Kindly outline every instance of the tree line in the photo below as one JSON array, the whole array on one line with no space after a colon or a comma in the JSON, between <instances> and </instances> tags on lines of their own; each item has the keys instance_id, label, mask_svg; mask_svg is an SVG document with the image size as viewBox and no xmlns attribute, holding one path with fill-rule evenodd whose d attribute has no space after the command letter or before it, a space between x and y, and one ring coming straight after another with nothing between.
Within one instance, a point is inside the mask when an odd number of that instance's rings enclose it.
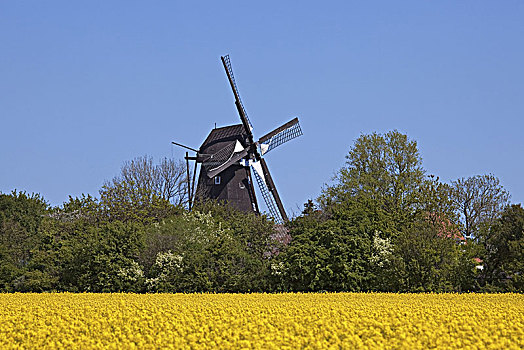
<instances>
[{"instance_id":1,"label":"tree line","mask_svg":"<svg viewBox=\"0 0 524 350\"><path fill-rule=\"evenodd\" d=\"M184 164L170 159L163 159L156 165L151 157L140 157L123 164L120 174L103 185L97 197L89 195L73 198L59 206L50 206L41 195L15 191L0 195L0 292L57 291L86 292L211 292L356 291L420 292L467 291L490 292L523 291L524 210L520 204L511 204L509 194L493 174L478 175L445 183L436 176L426 173L415 141L395 130L384 134L362 134L350 148L344 165L336 174L331 184L324 186L319 197L304 204L303 212L284 226L276 225L269 217L239 212L222 203L210 201L196 204L191 211L187 210L187 180Z\"/></svg>"}]
</instances>

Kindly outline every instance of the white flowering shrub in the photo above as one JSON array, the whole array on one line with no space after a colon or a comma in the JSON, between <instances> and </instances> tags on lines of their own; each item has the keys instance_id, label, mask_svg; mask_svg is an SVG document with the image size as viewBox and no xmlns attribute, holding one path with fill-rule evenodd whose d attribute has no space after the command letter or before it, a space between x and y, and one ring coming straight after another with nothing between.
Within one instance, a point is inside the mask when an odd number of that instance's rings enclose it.
<instances>
[{"instance_id":1,"label":"white flowering shrub","mask_svg":"<svg viewBox=\"0 0 524 350\"><path fill-rule=\"evenodd\" d=\"M146 279L145 283L148 291L157 291L161 285L167 281L168 277L172 274L181 273L183 270L182 263L183 265L183 255L176 254L171 251L157 253L156 257L155 262L152 268L152 277Z\"/></svg>"},{"instance_id":2,"label":"white flowering shrub","mask_svg":"<svg viewBox=\"0 0 524 350\"><path fill-rule=\"evenodd\" d=\"M277 263L271 263L270 268L270 272L272 276L281 276L285 270L285 266L283 262L279 262Z\"/></svg>"},{"instance_id":3,"label":"white flowering shrub","mask_svg":"<svg viewBox=\"0 0 524 350\"><path fill-rule=\"evenodd\" d=\"M130 261L129 265L123 268L120 268L117 273L117 277L116 281L120 284L120 290L138 291L140 290L144 279L144 272L142 268L138 262L134 261Z\"/></svg>"},{"instance_id":4,"label":"white flowering shrub","mask_svg":"<svg viewBox=\"0 0 524 350\"><path fill-rule=\"evenodd\" d=\"M387 265L390 261L389 259L391 255L393 250L393 246L390 238L384 238L380 237L381 232L375 231L373 239L373 251L370 259L372 263L381 268Z\"/></svg>"}]
</instances>

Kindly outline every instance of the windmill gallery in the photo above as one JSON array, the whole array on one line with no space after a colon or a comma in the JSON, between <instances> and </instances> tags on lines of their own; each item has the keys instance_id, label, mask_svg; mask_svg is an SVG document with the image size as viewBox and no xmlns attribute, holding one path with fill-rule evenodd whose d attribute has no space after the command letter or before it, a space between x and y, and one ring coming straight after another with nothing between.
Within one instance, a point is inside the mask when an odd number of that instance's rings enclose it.
<instances>
[{"instance_id":1,"label":"windmill gallery","mask_svg":"<svg viewBox=\"0 0 524 350\"><path fill-rule=\"evenodd\" d=\"M189 180L189 166L188 170L188 183L194 182L189 191L189 206L194 201L213 199L226 202L230 205L242 211L260 213L253 184L254 176L270 215L274 218L275 222L280 224L288 220L287 216L266 162L262 156L284 143L303 134L297 117L261 137L258 141L254 141L253 127L242 103L234 76L229 55L221 57L222 62L235 98L235 104L242 124L232 125L213 129L209 134L198 150L172 141L172 143L195 152L196 156L190 156L186 153L186 162L195 161L193 180ZM198 164L200 169L196 190L194 184Z\"/></svg>"}]
</instances>

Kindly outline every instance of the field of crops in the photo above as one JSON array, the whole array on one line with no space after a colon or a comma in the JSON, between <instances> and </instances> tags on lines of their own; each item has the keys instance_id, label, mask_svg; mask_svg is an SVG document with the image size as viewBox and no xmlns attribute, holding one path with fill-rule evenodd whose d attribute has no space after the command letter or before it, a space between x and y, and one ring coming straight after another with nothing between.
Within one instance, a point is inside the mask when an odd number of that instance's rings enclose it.
<instances>
[{"instance_id":1,"label":"field of crops","mask_svg":"<svg viewBox=\"0 0 524 350\"><path fill-rule=\"evenodd\" d=\"M524 296L516 294L358 294L352 293L330 294L154 294L147 295L125 294L58 294L0 294L0 348L98 348L102 347L115 348L248 348L271 349L294 348L440 348L473 348L524 349Z\"/></svg>"}]
</instances>

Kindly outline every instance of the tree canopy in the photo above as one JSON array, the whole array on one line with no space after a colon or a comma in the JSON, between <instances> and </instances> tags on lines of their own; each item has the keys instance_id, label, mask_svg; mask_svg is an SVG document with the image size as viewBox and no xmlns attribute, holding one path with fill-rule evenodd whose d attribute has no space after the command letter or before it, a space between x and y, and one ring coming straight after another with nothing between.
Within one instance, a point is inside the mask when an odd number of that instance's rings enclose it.
<instances>
[{"instance_id":1,"label":"tree canopy","mask_svg":"<svg viewBox=\"0 0 524 350\"><path fill-rule=\"evenodd\" d=\"M445 183L434 175L427 175L416 142L395 129L384 134L374 133L360 136L349 149L344 165L316 199L307 200L302 213L284 226L278 225L264 215L240 212L224 203L209 201L199 203L189 211L186 206L187 180L180 162L164 159L155 165L151 157L139 157L124 163L119 174L103 185L98 196L84 195L70 199L58 207L52 207L39 195L15 191L9 194L0 194L0 291L140 292L361 291L417 292L466 291L523 291L524 211L520 205L509 205L509 194L493 174L477 175Z\"/></svg>"}]
</instances>

